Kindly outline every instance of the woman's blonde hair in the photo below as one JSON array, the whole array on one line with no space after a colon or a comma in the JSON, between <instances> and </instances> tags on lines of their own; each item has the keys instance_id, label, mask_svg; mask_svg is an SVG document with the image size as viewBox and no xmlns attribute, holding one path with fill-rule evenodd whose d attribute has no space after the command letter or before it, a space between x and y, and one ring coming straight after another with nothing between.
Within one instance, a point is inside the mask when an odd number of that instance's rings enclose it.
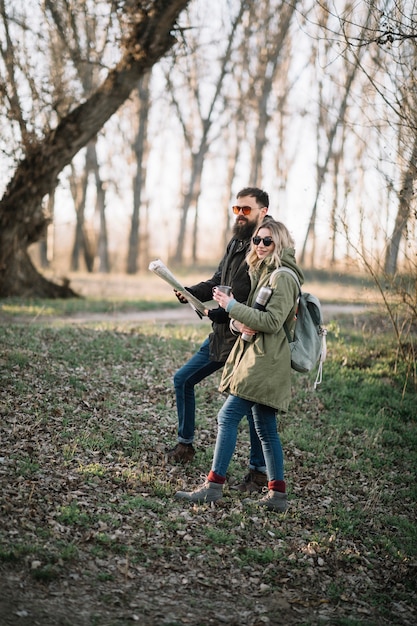
<instances>
[{"instance_id":1,"label":"woman's blonde hair","mask_svg":"<svg viewBox=\"0 0 417 626\"><path fill-rule=\"evenodd\" d=\"M272 218L268 218L261 224L257 228L253 236L257 235L260 229L269 229L275 247L272 253L265 258L265 263L277 267L281 267L281 259L283 248L293 248L295 244L293 239L288 229L283 223L276 221ZM256 247L252 241L251 247L247 256L246 261L249 267L249 270L256 270L263 261L259 259L256 253Z\"/></svg>"}]
</instances>

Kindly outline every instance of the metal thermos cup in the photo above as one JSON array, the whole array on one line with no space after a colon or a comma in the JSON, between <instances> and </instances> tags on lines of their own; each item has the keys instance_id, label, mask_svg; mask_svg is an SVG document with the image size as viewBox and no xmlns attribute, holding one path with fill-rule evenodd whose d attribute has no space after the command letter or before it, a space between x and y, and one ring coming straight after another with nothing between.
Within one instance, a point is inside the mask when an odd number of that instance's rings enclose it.
<instances>
[{"instance_id":1,"label":"metal thermos cup","mask_svg":"<svg viewBox=\"0 0 417 626\"><path fill-rule=\"evenodd\" d=\"M270 298L272 293L272 289L268 287L262 287L259 291L254 304L253 308L264 311L267 304ZM242 333L241 338L246 341L249 342L254 341L255 335L251 335Z\"/></svg>"},{"instance_id":2,"label":"metal thermos cup","mask_svg":"<svg viewBox=\"0 0 417 626\"><path fill-rule=\"evenodd\" d=\"M217 288L219 291L227 295L230 295L232 291L232 290L231 286L222 285L218 285Z\"/></svg>"}]
</instances>

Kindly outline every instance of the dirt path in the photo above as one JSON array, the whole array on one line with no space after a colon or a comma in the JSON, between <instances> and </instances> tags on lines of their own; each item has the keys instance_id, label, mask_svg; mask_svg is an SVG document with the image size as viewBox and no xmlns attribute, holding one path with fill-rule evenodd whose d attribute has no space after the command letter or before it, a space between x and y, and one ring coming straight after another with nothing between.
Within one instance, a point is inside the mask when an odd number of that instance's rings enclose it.
<instances>
[{"instance_id":1,"label":"dirt path","mask_svg":"<svg viewBox=\"0 0 417 626\"><path fill-rule=\"evenodd\" d=\"M210 324L210 320L207 317L200 320L196 313L188 306L182 306L178 308L142 311L102 313L87 313L83 312L73 315L60 318L67 323L81 324L90 322L127 323L138 324L143 323L158 324L162 323L167 324ZM348 304L344 303L339 305L331 304L326 304L322 305L324 319L326 323L341 315L351 315L360 314L367 310L368 306L361 304Z\"/></svg>"}]
</instances>

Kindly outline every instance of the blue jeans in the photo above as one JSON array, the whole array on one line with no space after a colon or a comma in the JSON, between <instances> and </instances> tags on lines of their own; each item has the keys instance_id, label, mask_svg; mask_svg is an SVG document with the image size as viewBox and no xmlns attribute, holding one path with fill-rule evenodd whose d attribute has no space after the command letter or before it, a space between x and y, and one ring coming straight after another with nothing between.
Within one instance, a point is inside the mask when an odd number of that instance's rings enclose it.
<instances>
[{"instance_id":1,"label":"blue jeans","mask_svg":"<svg viewBox=\"0 0 417 626\"><path fill-rule=\"evenodd\" d=\"M212 465L212 471L221 476L226 477L227 470L236 446L239 424L243 416L252 411L255 428L261 442L267 470L268 480L284 480L284 466L282 446L277 429L277 411L270 407L252 402L230 394L218 414L218 431Z\"/></svg>"},{"instance_id":2,"label":"blue jeans","mask_svg":"<svg viewBox=\"0 0 417 626\"><path fill-rule=\"evenodd\" d=\"M174 376L174 382L178 420L178 441L181 443L192 443L194 439L195 425L195 397L194 386L207 377L224 366L224 362L211 361L209 354L209 338L207 338L200 347L197 353L194 354L189 361L176 372ZM265 461L260 440L257 435L251 411L249 406L247 413L242 414L247 416L249 427L251 445L250 456L250 468L262 471L266 471Z\"/></svg>"}]
</instances>

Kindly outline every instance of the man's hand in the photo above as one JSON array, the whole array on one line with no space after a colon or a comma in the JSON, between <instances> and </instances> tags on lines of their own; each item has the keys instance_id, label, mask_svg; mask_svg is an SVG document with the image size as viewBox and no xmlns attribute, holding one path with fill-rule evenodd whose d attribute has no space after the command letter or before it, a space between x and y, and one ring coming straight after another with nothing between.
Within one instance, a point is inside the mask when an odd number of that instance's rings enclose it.
<instances>
[{"instance_id":1,"label":"man's hand","mask_svg":"<svg viewBox=\"0 0 417 626\"><path fill-rule=\"evenodd\" d=\"M222 308L220 306L219 308L215 308L207 311L206 315L208 316L210 320L218 324L223 324L228 323L230 320L228 313Z\"/></svg>"},{"instance_id":2,"label":"man's hand","mask_svg":"<svg viewBox=\"0 0 417 626\"><path fill-rule=\"evenodd\" d=\"M174 289L174 292L178 300L183 304L187 304L188 302L188 301L182 294L182 293Z\"/></svg>"}]
</instances>

